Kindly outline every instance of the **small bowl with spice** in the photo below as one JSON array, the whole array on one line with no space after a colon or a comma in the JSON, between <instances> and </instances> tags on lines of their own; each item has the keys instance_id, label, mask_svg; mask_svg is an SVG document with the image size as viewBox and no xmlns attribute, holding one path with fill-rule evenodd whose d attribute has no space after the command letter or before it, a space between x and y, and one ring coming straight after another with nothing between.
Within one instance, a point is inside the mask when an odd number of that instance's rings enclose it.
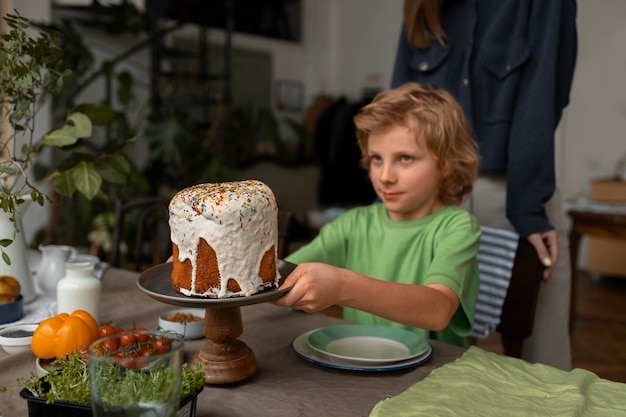
<instances>
[{"instance_id":1,"label":"small bowl with spice","mask_svg":"<svg viewBox=\"0 0 626 417\"><path fill-rule=\"evenodd\" d=\"M204 337L203 332L205 313L205 309L174 309L161 314L159 317L159 330L176 333L186 339L196 339Z\"/></svg>"},{"instance_id":2,"label":"small bowl with spice","mask_svg":"<svg viewBox=\"0 0 626 417\"><path fill-rule=\"evenodd\" d=\"M38 325L36 324L19 324L17 325L13 325L0 330L0 344L5 352L10 354L14 354L26 351L31 351L31 343L33 334Z\"/></svg>"},{"instance_id":3,"label":"small bowl with spice","mask_svg":"<svg viewBox=\"0 0 626 417\"><path fill-rule=\"evenodd\" d=\"M50 372L58 369L54 364L56 358L50 359L46 359L36 358L36 375L41 378L48 374Z\"/></svg>"}]
</instances>

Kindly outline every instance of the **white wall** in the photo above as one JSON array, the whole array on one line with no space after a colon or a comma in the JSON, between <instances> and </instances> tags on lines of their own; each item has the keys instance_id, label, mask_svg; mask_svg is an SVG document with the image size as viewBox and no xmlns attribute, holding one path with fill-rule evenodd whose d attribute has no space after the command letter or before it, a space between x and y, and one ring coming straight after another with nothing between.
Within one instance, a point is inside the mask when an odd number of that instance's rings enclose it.
<instances>
[{"instance_id":1,"label":"white wall","mask_svg":"<svg viewBox=\"0 0 626 417\"><path fill-rule=\"evenodd\" d=\"M579 43L578 60L570 103L561 127L563 136L559 138L559 177L564 197L572 198L589 196L591 179L614 175L619 159L626 157L626 83L623 78L626 65L626 3L622 0L583 0L578 2L579 11L578 16Z\"/></svg>"},{"instance_id":2,"label":"white wall","mask_svg":"<svg viewBox=\"0 0 626 417\"><path fill-rule=\"evenodd\" d=\"M391 75L402 18L402 0L388 0L384 1L374 0L330 0L331 35L328 47L329 77L329 92L346 94L350 98L360 99L363 87L373 87L388 88L391 81Z\"/></svg>"}]
</instances>

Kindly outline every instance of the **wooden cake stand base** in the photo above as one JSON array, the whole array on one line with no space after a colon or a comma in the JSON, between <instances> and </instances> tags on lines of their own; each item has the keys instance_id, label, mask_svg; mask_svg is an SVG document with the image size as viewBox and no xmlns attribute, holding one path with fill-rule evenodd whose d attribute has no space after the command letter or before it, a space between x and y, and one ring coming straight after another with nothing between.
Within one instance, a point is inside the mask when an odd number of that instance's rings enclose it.
<instances>
[{"instance_id":1,"label":"wooden cake stand base","mask_svg":"<svg viewBox=\"0 0 626 417\"><path fill-rule=\"evenodd\" d=\"M209 341L205 344L195 356L191 364L192 370L199 364L205 376L205 383L210 384L225 384L243 380L253 375L258 369L257 361L252 350L243 342L237 339L242 334L243 330L240 307L229 307L225 308L207 308L205 313L204 334Z\"/></svg>"},{"instance_id":2,"label":"wooden cake stand base","mask_svg":"<svg viewBox=\"0 0 626 417\"><path fill-rule=\"evenodd\" d=\"M192 369L199 364L203 370L207 384L224 384L241 381L251 376L257 371L258 367L254 353L246 344L237 338L243 333L243 327L240 307L274 300L284 295L292 288L271 289L246 297L240 297L221 299L214 299L198 298L185 296L173 290L171 283L171 262L154 266L141 273L137 282L138 287L152 298L162 302L183 307L194 308L205 308L204 334L209 341L195 354L191 365ZM280 287L286 277L295 269L295 265L279 259L277 265L281 278L278 283Z\"/></svg>"}]
</instances>

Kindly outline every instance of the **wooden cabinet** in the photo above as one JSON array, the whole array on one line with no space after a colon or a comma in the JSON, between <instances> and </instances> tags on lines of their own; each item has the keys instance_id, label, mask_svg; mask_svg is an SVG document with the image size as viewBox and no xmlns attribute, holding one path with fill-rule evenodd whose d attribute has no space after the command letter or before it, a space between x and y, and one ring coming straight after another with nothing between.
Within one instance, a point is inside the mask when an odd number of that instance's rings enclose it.
<instances>
[{"instance_id":1,"label":"wooden cabinet","mask_svg":"<svg viewBox=\"0 0 626 417\"><path fill-rule=\"evenodd\" d=\"M590 272L602 275L626 277L626 241L604 237L590 236L588 243L588 255L587 268ZM626 181L611 178L607 179L600 179L592 181L591 188L591 197L594 201L598 201L613 204L626 204Z\"/></svg>"}]
</instances>

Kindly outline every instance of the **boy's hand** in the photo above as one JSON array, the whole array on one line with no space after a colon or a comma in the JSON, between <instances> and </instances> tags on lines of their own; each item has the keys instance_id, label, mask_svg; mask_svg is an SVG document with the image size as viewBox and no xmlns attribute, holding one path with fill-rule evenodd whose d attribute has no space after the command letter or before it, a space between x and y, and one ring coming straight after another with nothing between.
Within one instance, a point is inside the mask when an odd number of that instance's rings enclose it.
<instances>
[{"instance_id":1,"label":"boy's hand","mask_svg":"<svg viewBox=\"0 0 626 417\"><path fill-rule=\"evenodd\" d=\"M320 311L329 307L337 303L341 281L338 276L341 269L326 264L318 263L302 263L295 268L282 284L281 288L294 287L282 297L273 301L274 305L289 307L311 313Z\"/></svg>"}]
</instances>

